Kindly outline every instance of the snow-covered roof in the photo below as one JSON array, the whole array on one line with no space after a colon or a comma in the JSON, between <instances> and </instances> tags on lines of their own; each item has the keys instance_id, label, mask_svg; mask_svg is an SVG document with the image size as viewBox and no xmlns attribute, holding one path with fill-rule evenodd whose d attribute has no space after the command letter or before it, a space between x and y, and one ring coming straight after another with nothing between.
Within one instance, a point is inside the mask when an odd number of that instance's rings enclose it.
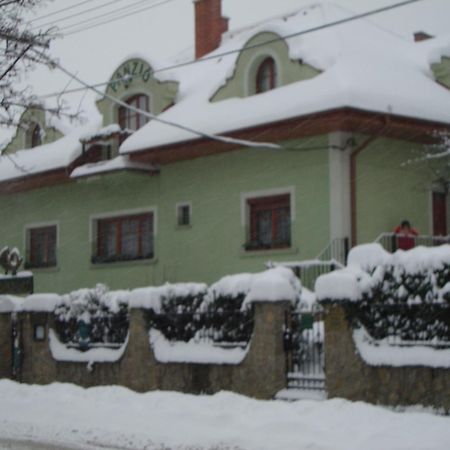
<instances>
[{"instance_id":1,"label":"snow-covered roof","mask_svg":"<svg viewBox=\"0 0 450 450\"><path fill-rule=\"evenodd\" d=\"M148 164L138 162L130 161L127 156L119 156L110 160L96 162L83 165L74 169L71 174L71 178L81 178L90 177L101 174L119 171L143 171L149 173L156 170L154 167Z\"/></svg>"},{"instance_id":2,"label":"snow-covered roof","mask_svg":"<svg viewBox=\"0 0 450 450\"><path fill-rule=\"evenodd\" d=\"M159 117L194 129L217 134L342 107L348 107L438 122L450 123L450 92L434 81L430 66L443 54L450 54L450 35L418 44L406 40L378 27L367 20L361 19L287 39L291 59L300 59L323 72L315 78L290 84L265 93L244 98L233 98L211 103L210 98L232 76L239 53L233 53L220 58L203 61L175 70L176 78L181 81L177 103ZM210 55L219 54L243 48L249 39L261 32L271 32L285 36L350 17L351 13L341 7L325 2L316 2L291 14L279 17L236 32L230 32L223 36L222 45ZM198 135L152 120L122 143L120 152L125 153L195 139Z\"/></svg>"},{"instance_id":3,"label":"snow-covered roof","mask_svg":"<svg viewBox=\"0 0 450 450\"><path fill-rule=\"evenodd\" d=\"M99 123L94 122L75 129L65 136L51 143L45 144L29 149L20 150L14 153L3 155L0 159L0 181L5 181L61 168L65 168L73 162L82 153L82 146L80 142L80 137L89 133L94 132L99 127Z\"/></svg>"},{"instance_id":4,"label":"snow-covered roof","mask_svg":"<svg viewBox=\"0 0 450 450\"><path fill-rule=\"evenodd\" d=\"M186 62L187 51L168 62L159 62L141 54L130 54L125 60L138 57L147 61L158 71L156 75L159 80L171 80L180 82L175 105L159 115L161 119L211 134L218 134L343 107L348 107L450 124L450 91L434 81L430 65L439 61L443 55L450 56L450 34L418 43L412 42L380 28L367 20L362 19L286 39L289 55L294 61L299 59L323 72L313 78L297 82L257 95L211 102L211 98L233 75L240 52L164 71L158 69L175 65L177 61ZM90 117L90 125L70 129L64 122L53 119L48 124L63 132L65 136L57 141L28 150L20 150L11 155L0 157L0 182L69 166L81 153L80 139L99 132L101 119L97 112ZM221 46L210 55L216 55L243 48L250 39L261 32L271 32L281 36L286 36L353 16L351 12L331 3L316 2L297 11L265 21L249 27L224 34ZM199 135L152 120L124 141L120 149L121 154L197 139Z\"/></svg>"}]
</instances>

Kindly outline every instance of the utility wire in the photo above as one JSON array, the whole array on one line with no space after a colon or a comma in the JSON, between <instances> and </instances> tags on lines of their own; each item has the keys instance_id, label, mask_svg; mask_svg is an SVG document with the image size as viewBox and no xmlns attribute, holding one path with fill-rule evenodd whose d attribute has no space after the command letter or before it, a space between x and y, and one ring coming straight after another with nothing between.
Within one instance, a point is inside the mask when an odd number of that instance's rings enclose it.
<instances>
[{"instance_id":1,"label":"utility wire","mask_svg":"<svg viewBox=\"0 0 450 450\"><path fill-rule=\"evenodd\" d=\"M161 6L170 2L174 1L176 0L163 0L158 3L150 5L135 11L124 14L118 17L103 21L96 24L84 27L67 33L63 31L63 36L68 36L103 25L117 21L136 14L142 12L152 9L156 7ZM123 9L127 9L133 5L129 5ZM72 27L67 27L70 28Z\"/></svg>"},{"instance_id":2,"label":"utility wire","mask_svg":"<svg viewBox=\"0 0 450 450\"><path fill-rule=\"evenodd\" d=\"M59 10L54 11L45 15L40 16L28 21L29 24L43 19L49 17L56 15L62 12L76 8L82 5L94 1L92 0L85 0L70 6L63 8Z\"/></svg>"},{"instance_id":3,"label":"utility wire","mask_svg":"<svg viewBox=\"0 0 450 450\"><path fill-rule=\"evenodd\" d=\"M40 25L34 26L33 29L40 28L53 25L57 22L59 23L64 21L69 20L75 17L86 14L86 13L101 9L106 7L112 4L117 3L122 1L124 0L109 0L107 2L97 6L83 10L77 13L66 16L63 17Z\"/></svg>"},{"instance_id":4,"label":"utility wire","mask_svg":"<svg viewBox=\"0 0 450 450\"><path fill-rule=\"evenodd\" d=\"M425 0L407 0L399 3L363 13L351 16L347 18L332 22L327 23L319 26L275 38L253 45L218 53L203 57L199 59L188 61L171 65L150 71L154 74L179 68L192 65L210 60L219 59L225 56L237 53L242 53L249 50L265 46L272 43L285 40L302 35L333 27L383 12L415 3L421 2ZM65 94L73 93L92 88L96 88L113 83L112 79L105 82L101 82L78 88L67 90ZM62 93L58 92L39 96L43 99L61 95ZM138 75L132 76L127 75L125 79L130 80L138 77ZM114 82L119 81L115 79Z\"/></svg>"},{"instance_id":5,"label":"utility wire","mask_svg":"<svg viewBox=\"0 0 450 450\"><path fill-rule=\"evenodd\" d=\"M112 22L146 10L151 9L162 4L167 3L167 0L156 4L155 5L156 1L152 1L154 2L149 5L149 0L141 0L127 5L99 15L78 22L59 29L60 32L65 36L77 33L87 29L94 28L98 26ZM144 8L134 11L128 14L122 14L117 17L107 19L108 16L114 15L123 11L135 8L143 4L144 3L148 4ZM88 23L96 20L97 19L105 19L95 24L88 25ZM87 26L68 32L67 31L78 26L82 26L85 25Z\"/></svg>"},{"instance_id":6,"label":"utility wire","mask_svg":"<svg viewBox=\"0 0 450 450\"><path fill-rule=\"evenodd\" d=\"M156 115L144 110L135 107L119 99L108 94L104 94L99 90L91 86L85 82L76 75L64 68L60 63L53 61L53 64L61 71L87 88L92 90L98 94L118 105L126 108L129 110L160 123L183 130L200 137L228 144L235 144L247 147L261 147L266 148L281 149L280 145L272 143L256 142L232 138L224 136L216 135L200 131L166 119L162 119ZM45 56L42 53L41 56Z\"/></svg>"}]
</instances>

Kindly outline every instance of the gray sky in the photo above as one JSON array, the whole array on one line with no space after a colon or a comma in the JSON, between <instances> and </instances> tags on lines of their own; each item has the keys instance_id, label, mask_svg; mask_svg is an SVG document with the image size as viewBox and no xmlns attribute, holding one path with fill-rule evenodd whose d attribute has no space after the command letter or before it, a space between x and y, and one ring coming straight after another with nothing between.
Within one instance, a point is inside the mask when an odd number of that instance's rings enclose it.
<instances>
[{"instance_id":1,"label":"gray sky","mask_svg":"<svg viewBox=\"0 0 450 450\"><path fill-rule=\"evenodd\" d=\"M90 83L106 81L119 63L126 57L134 53L145 54L157 59L168 59L194 45L194 20L192 0L172 0L168 3L114 22L59 39L52 44L52 53L70 70L77 73L79 77ZM417 4L404 7L372 17L371 21L410 40L413 32L420 29L436 35L449 33L450 0L423 0ZM240 28L262 20L294 10L315 2L311 0L223 0L223 13L230 18L230 29ZM66 16L106 3L112 0L91 0L90 2L74 9L34 22L33 25L50 23L53 19L62 28L123 6L130 5L138 0L118 0L107 8L101 9L63 21L57 21ZM44 94L62 89L68 82L67 76L55 71L51 74L43 70L37 70L30 77L30 81L35 87L37 93ZM399 2L401 0L336 0L333 2L350 10L349 15L353 12L360 12ZM80 3L81 0L57 0L49 3L47 7L38 11L36 17ZM94 96L91 92L83 99L83 109L88 110L92 109ZM81 99L79 95L70 97L70 102L75 105ZM159 0L147 0L149 5ZM73 81L69 87L78 87Z\"/></svg>"}]
</instances>

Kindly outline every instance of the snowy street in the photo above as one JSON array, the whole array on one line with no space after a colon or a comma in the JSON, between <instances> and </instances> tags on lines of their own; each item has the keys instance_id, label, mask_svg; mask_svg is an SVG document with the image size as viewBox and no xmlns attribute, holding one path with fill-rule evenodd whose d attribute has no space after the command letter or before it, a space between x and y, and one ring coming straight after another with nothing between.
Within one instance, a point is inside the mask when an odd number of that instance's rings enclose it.
<instances>
[{"instance_id":1,"label":"snowy street","mask_svg":"<svg viewBox=\"0 0 450 450\"><path fill-rule=\"evenodd\" d=\"M0 384L0 450L58 449L63 450L81 449L90 450L108 449L141 450L183 449L284 450L315 449L326 450L352 449L377 450L381 448L392 450L447 450L450 439L450 418L423 411L394 412L385 408L342 400L285 402L281 401L258 401L224 391L213 396L196 396L170 392L154 392L139 394L120 387L105 387L86 389L66 384L55 384L47 386L28 386L1 379Z\"/></svg>"}]
</instances>

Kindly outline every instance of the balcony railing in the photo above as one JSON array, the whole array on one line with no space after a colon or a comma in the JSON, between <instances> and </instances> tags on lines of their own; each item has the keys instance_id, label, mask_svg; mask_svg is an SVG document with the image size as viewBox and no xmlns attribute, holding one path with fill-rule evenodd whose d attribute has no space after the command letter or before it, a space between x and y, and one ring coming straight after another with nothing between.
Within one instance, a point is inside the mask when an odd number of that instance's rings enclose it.
<instances>
[{"instance_id":1,"label":"balcony railing","mask_svg":"<svg viewBox=\"0 0 450 450\"><path fill-rule=\"evenodd\" d=\"M417 236L407 236L406 239L411 240L411 247L420 246L431 247L450 243L450 235L443 236L419 235ZM383 233L378 236L375 242L380 243L384 248L386 250L392 253L401 248L401 244L399 247L399 240L404 240L405 236L400 235L393 233Z\"/></svg>"}]
</instances>

